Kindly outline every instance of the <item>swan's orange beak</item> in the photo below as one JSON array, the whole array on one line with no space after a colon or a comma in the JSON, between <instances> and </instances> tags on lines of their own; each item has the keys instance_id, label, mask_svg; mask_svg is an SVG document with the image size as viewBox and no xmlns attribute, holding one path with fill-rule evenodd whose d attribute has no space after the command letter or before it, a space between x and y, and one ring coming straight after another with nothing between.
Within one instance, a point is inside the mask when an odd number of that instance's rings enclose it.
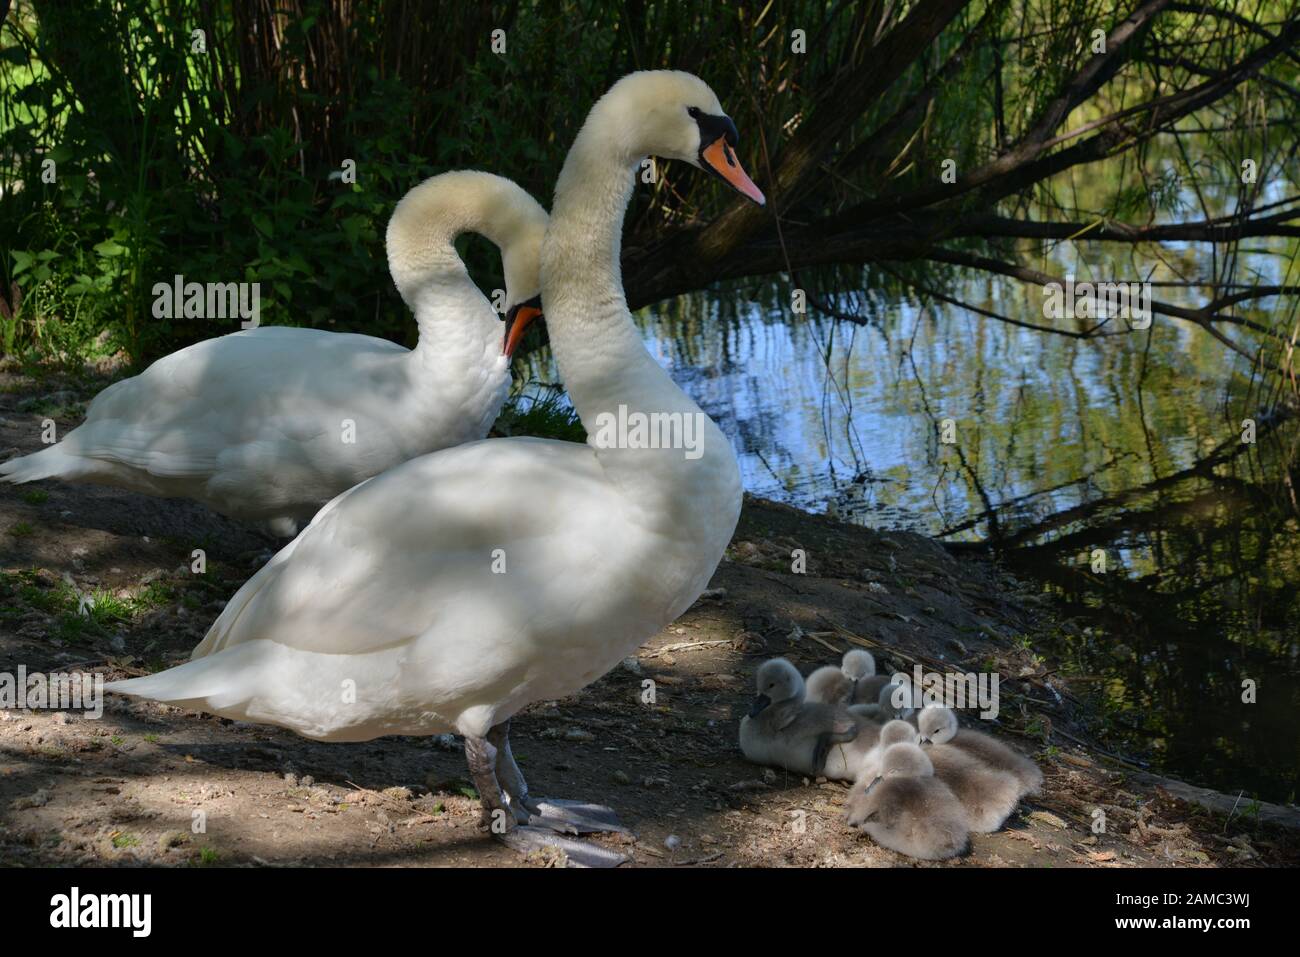
<instances>
[{"instance_id":1,"label":"swan's orange beak","mask_svg":"<svg viewBox=\"0 0 1300 957\"><path fill-rule=\"evenodd\" d=\"M705 168L717 175L743 195L760 205L765 205L765 196L746 173L724 135L700 151L700 158Z\"/></svg>"},{"instance_id":2,"label":"swan's orange beak","mask_svg":"<svg viewBox=\"0 0 1300 957\"><path fill-rule=\"evenodd\" d=\"M506 328L503 349L503 353L507 358L511 358L523 339L527 329L532 322L543 314L542 310L530 302L517 305L511 309L506 318Z\"/></svg>"}]
</instances>

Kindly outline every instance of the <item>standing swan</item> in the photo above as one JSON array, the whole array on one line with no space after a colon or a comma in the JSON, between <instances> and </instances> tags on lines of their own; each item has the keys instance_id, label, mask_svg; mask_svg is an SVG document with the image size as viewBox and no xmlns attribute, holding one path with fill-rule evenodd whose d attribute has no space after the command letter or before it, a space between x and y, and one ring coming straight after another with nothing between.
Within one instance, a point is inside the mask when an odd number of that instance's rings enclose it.
<instances>
[{"instance_id":1,"label":"standing swan","mask_svg":"<svg viewBox=\"0 0 1300 957\"><path fill-rule=\"evenodd\" d=\"M565 161L542 253L543 294L554 355L590 439L588 445L518 437L480 441L409 460L339 496L235 594L188 663L153 676L109 684L109 690L163 700L235 718L278 724L319 740L358 741L388 734L461 733L486 824L497 838L522 851L548 844L563 847L572 863L617 864L622 856L553 832L610 829L607 809L535 802L510 753L509 718L531 702L569 695L599 677L689 607L705 588L733 533L742 502L739 469L728 440L645 351L626 305L619 272L620 228L640 160L651 153L710 169L757 202L763 198L734 157L735 128L701 79L679 72L644 72L622 78L593 108ZM689 447L666 448L608 435L619 413L671 414L694 431Z\"/></svg>"},{"instance_id":2,"label":"standing swan","mask_svg":"<svg viewBox=\"0 0 1300 957\"><path fill-rule=\"evenodd\" d=\"M0 479L15 483L51 478L116 486L152 495L192 498L232 517L265 524L276 534L292 535L329 499L367 478L415 456L485 437L509 390L510 376L500 320L467 273L452 241L464 231L479 232L501 247L508 300L520 331L535 312L540 249L547 222L545 210L514 182L485 172L463 171L434 176L405 194L388 225L386 244L391 274L402 297L415 314L421 335L414 351L375 337L290 327L260 327L202 341L156 361L140 375L112 384L92 401L85 422L50 448L0 464Z\"/></svg>"}]
</instances>

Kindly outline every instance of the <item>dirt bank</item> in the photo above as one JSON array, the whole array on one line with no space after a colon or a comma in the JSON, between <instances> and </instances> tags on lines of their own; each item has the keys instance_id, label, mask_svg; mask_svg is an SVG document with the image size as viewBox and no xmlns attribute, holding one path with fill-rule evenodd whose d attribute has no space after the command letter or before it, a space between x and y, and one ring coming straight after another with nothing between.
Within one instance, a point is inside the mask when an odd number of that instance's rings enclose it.
<instances>
[{"instance_id":1,"label":"dirt bank","mask_svg":"<svg viewBox=\"0 0 1300 957\"><path fill-rule=\"evenodd\" d=\"M597 799L616 807L636 837L619 841L636 866L912 865L845 827L841 819L847 787L746 764L736 746L738 720L752 694L753 669L765 658L784 654L806 672L858 644L873 648L882 668L996 670L1002 677L999 734L1041 762L1046 788L997 834L975 837L969 856L942 866L1295 865L1300 859L1296 832L1274 824L1268 809L1244 802L1223 812L1202 808L1193 791L1168 787L1111 759L1089 738L1087 715L1053 667L1034 653L1035 639L1060 626L1051 603L980 556L955 556L926 538L846 526L768 502L749 499L730 552L704 598L621 667L572 698L535 705L513 722L514 750L536 794ZM521 859L481 836L463 759L453 740L390 738L364 744L330 745L164 706L112 699L101 721L53 712L0 711L0 863L14 865L94 864L219 865L515 865ZM0 489L0 672L88 669L114 677L143 673L185 659L229 596L265 559L275 543L191 503L155 500L111 490L45 483ZM0 377L0 456L38 448L40 421L50 415L63 430L77 423L83 402L99 384L51 378L39 383L11 372ZM207 555L204 575L190 571L196 547ZM796 548L808 556L803 575L790 569ZM646 678L654 680L655 704L641 703Z\"/></svg>"}]
</instances>

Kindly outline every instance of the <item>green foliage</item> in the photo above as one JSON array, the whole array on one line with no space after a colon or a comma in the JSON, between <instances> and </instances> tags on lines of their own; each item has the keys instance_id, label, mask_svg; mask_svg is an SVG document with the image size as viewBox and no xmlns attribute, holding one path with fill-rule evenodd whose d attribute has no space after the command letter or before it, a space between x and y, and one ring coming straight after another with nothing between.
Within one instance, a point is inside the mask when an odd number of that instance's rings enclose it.
<instances>
[{"instance_id":1,"label":"green foliage","mask_svg":"<svg viewBox=\"0 0 1300 957\"><path fill-rule=\"evenodd\" d=\"M21 292L0 296L0 342L6 355L37 354L71 362L124 349L136 366L192 341L237 330L239 321L155 318L155 283L171 284L176 274L197 282L259 282L262 322L357 329L405 341L414 338L413 323L387 277L383 229L394 201L423 178L482 154L466 127L434 138L409 126L422 92L372 67L356 67L351 108L335 110L336 144L323 135L307 144L294 119L315 112L327 90L283 89L275 68L226 71L240 59L241 11L216 14L194 2L175 4L130 0L95 10L97 28L77 32L78 4L19 3L5 25L0 73L0 127L6 143L0 162L1 289ZM482 121L500 77L480 70L461 77L457 88L432 91L441 111L468 126ZM315 33L310 17L280 25L286 62L307 60ZM378 62L383 35L367 35L358 21L353 64ZM190 26L208 26L209 53L190 52ZM356 164L356 184L342 182L345 159ZM459 117L453 107L477 102L480 113ZM328 3L303 3L306 13L324 15ZM96 69L96 63L121 66L121 77Z\"/></svg>"},{"instance_id":2,"label":"green foliage","mask_svg":"<svg viewBox=\"0 0 1300 957\"><path fill-rule=\"evenodd\" d=\"M17 283L22 302L0 306L0 342L5 353L79 360L123 349L136 366L189 342L236 330L237 322L154 318L154 285L182 274L189 282L261 282L262 321L361 331L411 343L415 330L387 275L383 228L395 200L424 177L447 169L476 166L511 176L543 201L588 107L622 72L667 66L706 74L747 135L744 161L761 172L759 144L811 108L815 91L862 58L861 12L829 15L823 4L803 2L757 10L669 1L646 5L542 3L441 6L436 17L397 3L377 3L344 12L325 0L293 0L281 6L126 0L112 4L19 0L0 34L0 128L6 144L0 159L0 292ZM641 191L627 221L633 233L695 220L724 193L710 178L672 168L654 191ZM465 254L485 289L500 285L498 258L483 244L472 244ZM969 126L967 108L958 102L931 123L938 142L947 123ZM793 54L787 36L794 25L809 28L816 55ZM865 129L899 104L896 91L853 128ZM968 137L943 155L974 156L976 141ZM506 55L490 50L490 33L506 30ZM355 162L356 183L340 178L346 160ZM203 29L206 51L192 49L194 28ZM944 53L961 40L960 29L940 43ZM915 168L899 174L900 185L922 174ZM926 82L923 65L909 83ZM50 160L58 178L44 181Z\"/></svg>"},{"instance_id":3,"label":"green foliage","mask_svg":"<svg viewBox=\"0 0 1300 957\"><path fill-rule=\"evenodd\" d=\"M119 594L99 588L81 595L68 580L50 580L47 574L32 568L11 573L0 573L0 622L22 621L33 610L51 617L51 635L61 640L79 644L110 636L122 626L135 621L148 612L174 600L174 587L164 582L153 582L133 594Z\"/></svg>"},{"instance_id":4,"label":"green foliage","mask_svg":"<svg viewBox=\"0 0 1300 957\"><path fill-rule=\"evenodd\" d=\"M194 866L205 867L216 866L220 861L220 855L218 851L211 847L202 847L199 851L198 855L192 862Z\"/></svg>"},{"instance_id":5,"label":"green foliage","mask_svg":"<svg viewBox=\"0 0 1300 957\"><path fill-rule=\"evenodd\" d=\"M494 426L496 432L509 436L531 436L586 443L587 435L576 413L562 390L557 387L533 384L512 395L503 407Z\"/></svg>"},{"instance_id":6,"label":"green foliage","mask_svg":"<svg viewBox=\"0 0 1300 957\"><path fill-rule=\"evenodd\" d=\"M260 282L262 321L366 332L411 344L415 326L387 276L384 225L395 202L421 179L444 170L477 166L512 177L544 202L586 109L618 76L635 69L677 68L705 75L743 132L741 158L762 183L784 149L835 109L838 86L872 68L883 32L925 8L921 4L792 2L746 6L662 0L647 3L543 2L431 5L284 0L276 4L212 4L194 0L18 0L0 31L0 341L4 354L78 361L124 350L136 366L193 341L237 330L239 321L154 318L155 283ZM815 187L786 213L793 243L801 224L825 222L861 203L931 192L942 162L952 160L959 176L990 162L1032 129L1123 13L1102 0L986 0L967 5L860 114L844 117ZM1188 198L1248 156L1260 157L1260 183L1292 158L1293 127L1278 124L1261 97L1296 86L1295 64L1280 56L1231 109L1242 122L1199 154L1155 161L1141 145L1083 189L1070 178L1045 178L1009 195L972 188L943 206L944 221L975 208L1016 217L1032 199L1045 219L1145 221L1187 213ZM1145 50L1057 124L1076 131L1182 81L1153 58L1193 49L1206 77L1230 66L1242 54L1230 4L1218 4L1220 16L1169 10L1131 41ZM629 249L708 222L725 191L712 179L669 163L652 189L639 189L627 218ZM874 289L844 311L872 316L897 287L928 267L909 252L888 277L863 270L860 255L804 272L820 289ZM465 243L470 268L486 290L501 284L498 259L486 243ZM790 276L752 283L777 320L786 321ZM1247 17L1274 24L1294 13L1293 5L1264 0ZM505 54L491 50L491 33L505 30ZM806 52L792 49L795 28L806 31ZM950 245L987 247L992 241L964 239Z\"/></svg>"}]
</instances>

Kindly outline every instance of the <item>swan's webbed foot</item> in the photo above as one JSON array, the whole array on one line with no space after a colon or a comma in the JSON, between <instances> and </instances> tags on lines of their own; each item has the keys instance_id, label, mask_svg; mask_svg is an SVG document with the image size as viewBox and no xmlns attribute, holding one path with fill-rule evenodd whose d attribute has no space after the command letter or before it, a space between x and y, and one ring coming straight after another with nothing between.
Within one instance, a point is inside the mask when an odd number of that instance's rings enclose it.
<instances>
[{"instance_id":1,"label":"swan's webbed foot","mask_svg":"<svg viewBox=\"0 0 1300 957\"><path fill-rule=\"evenodd\" d=\"M471 776L482 803L482 823L496 840L524 854L549 848L564 852L570 867L615 867L628 859L612 849L562 836L557 831L574 834L623 829L610 809L578 802L531 801L526 785L509 749L507 721L490 730L486 738L465 737L465 750Z\"/></svg>"},{"instance_id":2,"label":"swan's webbed foot","mask_svg":"<svg viewBox=\"0 0 1300 957\"><path fill-rule=\"evenodd\" d=\"M539 799L530 808L532 813L531 824L562 833L577 834L607 832L627 833L627 829L622 825L613 809L603 805L565 799Z\"/></svg>"},{"instance_id":3,"label":"swan's webbed foot","mask_svg":"<svg viewBox=\"0 0 1300 957\"><path fill-rule=\"evenodd\" d=\"M548 849L561 850L567 859L567 865L573 867L603 868L616 867L628 860L626 856L614 850L593 842L579 840L561 835L546 827L517 826L510 829L498 838L502 843L524 855Z\"/></svg>"},{"instance_id":4,"label":"swan's webbed foot","mask_svg":"<svg viewBox=\"0 0 1300 957\"><path fill-rule=\"evenodd\" d=\"M812 766L816 774L821 774L825 767L831 746L836 743L834 734L827 732L817 736L815 740L812 758Z\"/></svg>"},{"instance_id":5,"label":"swan's webbed foot","mask_svg":"<svg viewBox=\"0 0 1300 957\"><path fill-rule=\"evenodd\" d=\"M486 739L496 749L495 772L519 824L545 828L561 833L574 834L626 831L611 808L601 805L578 801L557 799L534 799L529 795L526 782L513 757L508 737L509 725L508 720L490 729Z\"/></svg>"}]
</instances>

